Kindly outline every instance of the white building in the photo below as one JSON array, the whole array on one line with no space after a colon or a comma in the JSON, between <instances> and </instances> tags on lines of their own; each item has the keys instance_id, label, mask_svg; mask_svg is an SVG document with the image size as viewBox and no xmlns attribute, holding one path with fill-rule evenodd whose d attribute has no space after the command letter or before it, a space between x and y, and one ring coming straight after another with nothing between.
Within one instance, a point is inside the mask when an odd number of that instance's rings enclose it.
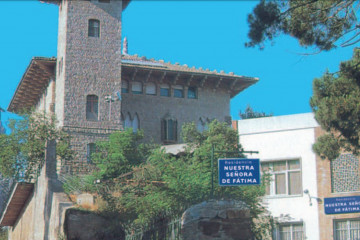
<instances>
[{"instance_id":1,"label":"white building","mask_svg":"<svg viewBox=\"0 0 360 240\"><path fill-rule=\"evenodd\" d=\"M274 233L274 239L286 239L295 240L304 239L319 240L319 217L318 212L319 204L315 198L310 198L309 193L312 197L316 197L318 191L317 186L316 155L312 150L312 146L316 139L315 129L319 127L312 113L293 115L240 120L237 125L240 138L240 142L245 150L250 150L259 151L259 154L251 154L248 158L259 158L261 162L262 170L270 173L272 180L267 192L264 203L275 218L278 223L276 231Z\"/></svg>"}]
</instances>

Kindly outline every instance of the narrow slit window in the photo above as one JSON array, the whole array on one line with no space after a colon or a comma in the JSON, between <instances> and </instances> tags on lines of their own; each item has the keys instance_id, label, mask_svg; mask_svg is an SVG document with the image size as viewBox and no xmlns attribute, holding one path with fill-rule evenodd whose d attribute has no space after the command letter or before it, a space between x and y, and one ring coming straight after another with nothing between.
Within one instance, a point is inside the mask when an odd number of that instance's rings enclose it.
<instances>
[{"instance_id":1,"label":"narrow slit window","mask_svg":"<svg viewBox=\"0 0 360 240\"><path fill-rule=\"evenodd\" d=\"M89 19L88 28L88 36L91 37L95 37L99 38L100 36L100 21L96 19Z\"/></svg>"},{"instance_id":2,"label":"narrow slit window","mask_svg":"<svg viewBox=\"0 0 360 240\"><path fill-rule=\"evenodd\" d=\"M88 95L86 101L87 99L86 108L86 119L92 121L97 121L98 119L98 96L94 95Z\"/></svg>"}]
</instances>

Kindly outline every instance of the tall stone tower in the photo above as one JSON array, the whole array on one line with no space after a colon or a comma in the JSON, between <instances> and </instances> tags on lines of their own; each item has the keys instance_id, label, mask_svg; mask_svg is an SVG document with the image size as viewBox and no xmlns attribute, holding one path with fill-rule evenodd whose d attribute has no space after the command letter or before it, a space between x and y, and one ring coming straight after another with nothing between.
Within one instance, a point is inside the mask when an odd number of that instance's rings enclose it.
<instances>
[{"instance_id":1,"label":"tall stone tower","mask_svg":"<svg viewBox=\"0 0 360 240\"><path fill-rule=\"evenodd\" d=\"M85 0L79 1L63 0L56 2L59 6L58 48L57 54L55 104L54 109L60 126L71 134L71 144L77 155L75 161L62 163L62 172L73 173L87 172L89 164L95 141L108 136L112 131L121 129L121 104L120 100L121 88L121 20L123 5L122 0Z\"/></svg>"}]
</instances>

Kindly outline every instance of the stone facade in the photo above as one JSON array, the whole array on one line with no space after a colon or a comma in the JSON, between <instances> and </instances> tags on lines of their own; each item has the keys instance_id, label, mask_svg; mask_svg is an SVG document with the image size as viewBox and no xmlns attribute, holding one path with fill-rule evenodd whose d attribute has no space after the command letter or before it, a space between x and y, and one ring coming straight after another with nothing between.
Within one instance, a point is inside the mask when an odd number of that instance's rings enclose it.
<instances>
[{"instance_id":1,"label":"stone facade","mask_svg":"<svg viewBox=\"0 0 360 240\"><path fill-rule=\"evenodd\" d=\"M65 217L65 210L73 205L64 193L60 183L57 178L56 170L55 147L55 142L51 142L47 145L45 165L42 169L40 174L34 186L34 189L22 209L14 225L9 228L9 240L27 240L42 239L47 240L58 239L63 233L63 225ZM10 212L13 209L9 209Z\"/></svg>"},{"instance_id":2,"label":"stone facade","mask_svg":"<svg viewBox=\"0 0 360 240\"><path fill-rule=\"evenodd\" d=\"M87 163L87 145L105 138L113 131L121 129L120 113L121 107L120 101L106 102L106 96L113 95L115 91L120 91L121 81L121 27L122 1L110 1L110 3L103 3L96 1L62 1L59 6L58 54L56 72L56 91L55 112L60 125L71 135L71 145L76 154L75 161L62 163L62 173L86 173L90 167ZM98 114L97 119L87 120L86 115L87 95L94 95L98 97ZM89 36L89 23L91 19L99 20L100 37Z\"/></svg>"},{"instance_id":3,"label":"stone facade","mask_svg":"<svg viewBox=\"0 0 360 240\"><path fill-rule=\"evenodd\" d=\"M88 157L91 147L96 141L105 139L113 132L129 127L143 130L145 137L144 141L165 144L181 143L181 128L184 123L195 122L201 130L205 129L207 124L214 119L231 124L230 111L230 99L237 94L258 81L258 79L229 73L206 70L185 65L166 63L162 60L155 60L128 54L126 50L121 54L121 33L122 11L129 1L107 1L89 0L85 1L57 0L48 0L44 2L59 4L59 21L57 58L34 58L27 69L9 106L9 111L15 112L35 107L37 111L55 114L60 127L71 135L71 147L76 152L75 160L59 163L61 173L86 173L92 168ZM168 87L168 96L163 95L163 84ZM152 84L152 93L147 91Z\"/></svg>"}]
</instances>

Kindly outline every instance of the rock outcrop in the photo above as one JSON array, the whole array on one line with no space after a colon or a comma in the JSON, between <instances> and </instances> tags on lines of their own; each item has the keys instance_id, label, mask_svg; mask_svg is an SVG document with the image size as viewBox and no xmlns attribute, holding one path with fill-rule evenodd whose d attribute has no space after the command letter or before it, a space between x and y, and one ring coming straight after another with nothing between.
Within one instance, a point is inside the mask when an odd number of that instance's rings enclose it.
<instances>
[{"instance_id":1,"label":"rock outcrop","mask_svg":"<svg viewBox=\"0 0 360 240\"><path fill-rule=\"evenodd\" d=\"M250 211L246 204L240 201L226 201L220 200L218 201L212 200L210 201L201 203L193 206L187 210L185 212L182 217L182 236L184 240L236 240L252 240Z\"/></svg>"},{"instance_id":2,"label":"rock outcrop","mask_svg":"<svg viewBox=\"0 0 360 240\"><path fill-rule=\"evenodd\" d=\"M125 233L123 229L120 224L112 219L108 219L97 214L96 213L84 211L72 208L67 210L66 213L64 226L64 230L67 240L102 240L106 239L113 240L125 240Z\"/></svg>"}]
</instances>

